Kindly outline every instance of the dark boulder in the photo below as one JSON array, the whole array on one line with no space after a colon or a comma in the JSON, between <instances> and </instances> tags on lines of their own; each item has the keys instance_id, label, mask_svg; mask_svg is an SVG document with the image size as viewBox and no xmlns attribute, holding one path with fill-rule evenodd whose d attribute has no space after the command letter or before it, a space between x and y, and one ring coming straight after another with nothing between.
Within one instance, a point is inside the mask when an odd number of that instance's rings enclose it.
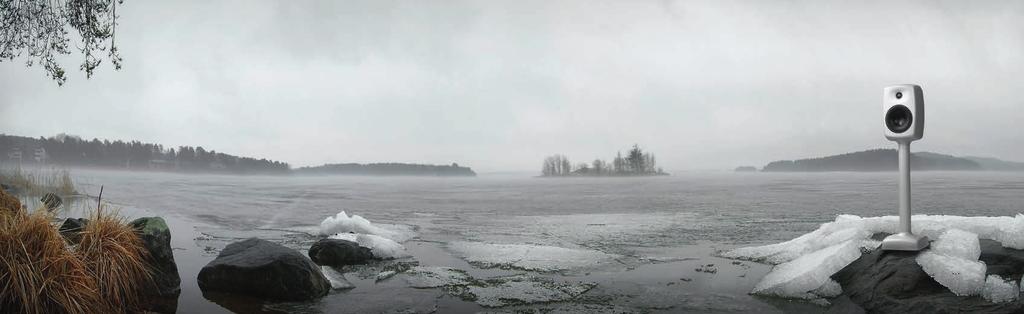
<instances>
[{"instance_id":1,"label":"dark boulder","mask_svg":"<svg viewBox=\"0 0 1024 314\"><path fill-rule=\"evenodd\" d=\"M232 293L276 300L293 301L309 300L324 296L330 291L331 285L317 265L297 251L272 242L255 238L251 238L243 241L230 244L222 250L218 257L202 268L198 276L198 284L203 292L214 291Z\"/></svg>"},{"instance_id":2,"label":"dark boulder","mask_svg":"<svg viewBox=\"0 0 1024 314\"><path fill-rule=\"evenodd\" d=\"M63 222L58 229L60 233L64 238L73 243L77 243L80 238L80 234L87 224L88 224L89 220L85 218L66 218Z\"/></svg>"},{"instance_id":3,"label":"dark boulder","mask_svg":"<svg viewBox=\"0 0 1024 314\"><path fill-rule=\"evenodd\" d=\"M369 248L361 247L355 242L337 239L321 239L311 246L308 253L313 262L319 265L329 266L337 268L347 265L352 265L365 264L375 258Z\"/></svg>"},{"instance_id":4,"label":"dark boulder","mask_svg":"<svg viewBox=\"0 0 1024 314\"><path fill-rule=\"evenodd\" d=\"M926 274L916 262L917 252L907 252L875 250L862 256L831 277L842 285L844 296L868 313L1020 313L1024 312L1024 304L1020 299L1004 303L993 303L978 296L963 297L957 296ZM1017 280L1024 271L1024 251L1003 248L999 243L988 240L981 240L982 255L981 260L988 265L988 274L998 274L1007 278Z\"/></svg>"},{"instance_id":5,"label":"dark boulder","mask_svg":"<svg viewBox=\"0 0 1024 314\"><path fill-rule=\"evenodd\" d=\"M151 306L150 310L165 313L172 313L176 310L170 306L176 307L176 302L167 302L171 300L176 300L180 292L180 278L170 242L171 238L170 230L163 219L159 217L141 217L128 224L135 229L148 252L147 265L151 272L153 284L143 288L142 294Z\"/></svg>"}]
</instances>

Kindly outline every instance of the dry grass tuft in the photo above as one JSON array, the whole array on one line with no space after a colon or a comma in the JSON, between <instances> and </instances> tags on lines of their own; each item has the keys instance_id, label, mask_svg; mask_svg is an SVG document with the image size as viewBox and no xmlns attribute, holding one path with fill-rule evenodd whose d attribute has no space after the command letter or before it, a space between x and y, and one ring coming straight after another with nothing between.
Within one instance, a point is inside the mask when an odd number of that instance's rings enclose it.
<instances>
[{"instance_id":1,"label":"dry grass tuft","mask_svg":"<svg viewBox=\"0 0 1024 314\"><path fill-rule=\"evenodd\" d=\"M91 220L82 231L77 251L79 258L86 264L86 268L97 281L100 297L111 302L110 307L116 312L125 312L137 310L140 300L140 292L144 286L150 283L152 279L145 262L147 252L141 240L132 228L115 211L92 215Z\"/></svg>"},{"instance_id":2,"label":"dry grass tuft","mask_svg":"<svg viewBox=\"0 0 1024 314\"><path fill-rule=\"evenodd\" d=\"M81 259L65 245L65 241L50 222L52 217L46 210L38 210L30 214L0 215L0 307L4 312L21 313L95 313L106 312L106 303L101 300L96 279L90 273Z\"/></svg>"},{"instance_id":3,"label":"dry grass tuft","mask_svg":"<svg viewBox=\"0 0 1024 314\"><path fill-rule=\"evenodd\" d=\"M18 198L5 192L2 190L0 190L0 214L7 213L20 213L22 209L21 204Z\"/></svg>"}]
</instances>

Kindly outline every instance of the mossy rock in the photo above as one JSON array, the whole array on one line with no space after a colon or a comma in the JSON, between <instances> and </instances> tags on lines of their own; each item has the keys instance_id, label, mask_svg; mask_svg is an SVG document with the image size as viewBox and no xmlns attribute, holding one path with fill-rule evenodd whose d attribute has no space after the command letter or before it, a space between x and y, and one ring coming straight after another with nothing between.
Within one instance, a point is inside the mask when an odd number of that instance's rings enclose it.
<instances>
[{"instance_id":1,"label":"mossy rock","mask_svg":"<svg viewBox=\"0 0 1024 314\"><path fill-rule=\"evenodd\" d=\"M148 252L147 265L151 272L154 284L145 290L143 294L150 300L148 303L161 306L158 308L151 308L150 311L174 313L175 309L165 305L167 302L159 302L163 299L176 299L180 292L180 278L174 258L171 243L171 233L165 221L160 217L141 217L128 224L135 229ZM176 302L172 304L176 307Z\"/></svg>"}]
</instances>

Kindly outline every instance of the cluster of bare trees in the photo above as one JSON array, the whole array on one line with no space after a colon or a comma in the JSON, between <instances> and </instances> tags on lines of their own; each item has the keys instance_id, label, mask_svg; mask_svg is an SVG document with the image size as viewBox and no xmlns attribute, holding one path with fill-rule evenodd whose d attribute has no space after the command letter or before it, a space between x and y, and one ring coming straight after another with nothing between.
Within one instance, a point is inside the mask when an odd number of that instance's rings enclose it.
<instances>
[{"instance_id":1,"label":"cluster of bare trees","mask_svg":"<svg viewBox=\"0 0 1024 314\"><path fill-rule=\"evenodd\" d=\"M596 159L591 163L581 163L574 165L566 156L558 154L545 158L542 169L542 176L635 176L658 175L668 175L661 168L656 166L656 159L653 154L644 152L638 145L634 145L627 153L624 158L620 151L610 164L604 160Z\"/></svg>"}]
</instances>

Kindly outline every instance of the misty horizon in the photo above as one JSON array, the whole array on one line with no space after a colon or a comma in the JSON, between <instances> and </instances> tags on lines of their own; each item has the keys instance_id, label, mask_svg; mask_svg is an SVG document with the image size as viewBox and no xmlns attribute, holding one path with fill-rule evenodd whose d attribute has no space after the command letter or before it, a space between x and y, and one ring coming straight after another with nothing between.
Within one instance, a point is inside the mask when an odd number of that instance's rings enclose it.
<instances>
[{"instance_id":1,"label":"misty horizon","mask_svg":"<svg viewBox=\"0 0 1024 314\"><path fill-rule=\"evenodd\" d=\"M881 88L892 84L915 83L923 86L929 119L926 137L914 144L914 150L1024 160L1024 133L1013 131L1024 116L1017 90L1024 72L1021 2L901 2L631 2L408 3L373 1L305 5L274 3L128 2L119 8L118 40L125 67L118 71L102 65L90 80L71 67L67 83L59 88L38 66L28 67L18 60L0 63L0 121L4 133L35 137L66 133L90 138L136 140L169 146L202 146L238 155L285 161L296 167L342 162L404 162L469 165L479 172L536 172L544 155L563 154L577 160L592 160L636 144L658 153L659 162L667 171L727 169L743 165L761 165L774 160L825 156L894 145L883 138L879 122ZM74 67L80 55L61 58L65 66Z\"/></svg>"}]
</instances>

